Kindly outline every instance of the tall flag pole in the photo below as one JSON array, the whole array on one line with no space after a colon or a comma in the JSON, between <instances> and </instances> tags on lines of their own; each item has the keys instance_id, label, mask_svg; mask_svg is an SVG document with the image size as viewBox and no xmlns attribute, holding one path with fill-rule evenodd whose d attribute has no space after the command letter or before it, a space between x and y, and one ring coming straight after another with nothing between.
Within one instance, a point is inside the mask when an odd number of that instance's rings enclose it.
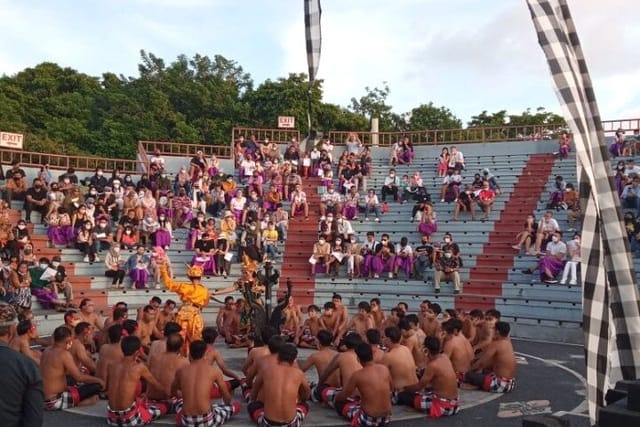
<instances>
[{"instance_id":1,"label":"tall flag pole","mask_svg":"<svg viewBox=\"0 0 640 427\"><path fill-rule=\"evenodd\" d=\"M304 0L305 22L305 27L306 47L308 68L309 82L307 97L308 104L307 109L308 132L311 134L311 92L317 73L319 65L321 50L321 11L320 0Z\"/></svg>"},{"instance_id":2,"label":"tall flag pole","mask_svg":"<svg viewBox=\"0 0 640 427\"><path fill-rule=\"evenodd\" d=\"M587 374L587 395L591 422L596 423L597 408L604 406L604 395L619 379L630 380L640 378L640 301L626 232L623 225L619 199L610 174L612 169L594 91L577 33L566 0L527 0L540 45L545 55L552 75L553 85L565 119L573 134L577 156L577 170L580 181L580 201L584 215L582 235L583 325Z\"/></svg>"}]
</instances>

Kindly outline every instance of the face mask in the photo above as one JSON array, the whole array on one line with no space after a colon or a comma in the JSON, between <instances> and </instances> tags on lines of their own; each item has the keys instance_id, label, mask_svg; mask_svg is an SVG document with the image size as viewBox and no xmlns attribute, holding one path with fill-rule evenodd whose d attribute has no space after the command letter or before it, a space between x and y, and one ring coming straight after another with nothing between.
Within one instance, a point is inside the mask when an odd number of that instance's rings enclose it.
<instances>
[{"instance_id":1,"label":"face mask","mask_svg":"<svg viewBox=\"0 0 640 427\"><path fill-rule=\"evenodd\" d=\"M26 226L21 224L22 225L18 225L18 229L23 230L27 227Z\"/></svg>"},{"instance_id":2,"label":"face mask","mask_svg":"<svg viewBox=\"0 0 640 427\"><path fill-rule=\"evenodd\" d=\"M339 224L341 224L345 221L341 218L337 220Z\"/></svg>"},{"instance_id":3,"label":"face mask","mask_svg":"<svg viewBox=\"0 0 640 427\"><path fill-rule=\"evenodd\" d=\"M55 268L57 268L60 264L61 263L57 261L53 261L51 265Z\"/></svg>"},{"instance_id":4,"label":"face mask","mask_svg":"<svg viewBox=\"0 0 640 427\"><path fill-rule=\"evenodd\" d=\"M143 192L139 192L141 193L138 193L139 198L143 198L145 195L145 193Z\"/></svg>"},{"instance_id":5,"label":"face mask","mask_svg":"<svg viewBox=\"0 0 640 427\"><path fill-rule=\"evenodd\" d=\"M91 224L87 224L89 225L85 225L85 229L90 230L91 230L92 226Z\"/></svg>"},{"instance_id":6,"label":"face mask","mask_svg":"<svg viewBox=\"0 0 640 427\"><path fill-rule=\"evenodd\" d=\"M333 217L327 217L327 221L330 222L334 221L333 220Z\"/></svg>"},{"instance_id":7,"label":"face mask","mask_svg":"<svg viewBox=\"0 0 640 427\"><path fill-rule=\"evenodd\" d=\"M448 243L452 240L450 238L444 238L444 242Z\"/></svg>"},{"instance_id":8,"label":"face mask","mask_svg":"<svg viewBox=\"0 0 640 427\"><path fill-rule=\"evenodd\" d=\"M356 239L351 239L350 242L353 243L351 244L356 243Z\"/></svg>"},{"instance_id":9,"label":"face mask","mask_svg":"<svg viewBox=\"0 0 640 427\"><path fill-rule=\"evenodd\" d=\"M107 223L105 222L101 222L100 225L100 227L105 228L107 225Z\"/></svg>"},{"instance_id":10,"label":"face mask","mask_svg":"<svg viewBox=\"0 0 640 427\"><path fill-rule=\"evenodd\" d=\"M101 176L103 175L103 172L101 171L99 171L95 174L100 177Z\"/></svg>"},{"instance_id":11,"label":"face mask","mask_svg":"<svg viewBox=\"0 0 640 427\"><path fill-rule=\"evenodd\" d=\"M161 174L161 178L163 178L163 179L167 177L167 175L165 174Z\"/></svg>"},{"instance_id":12,"label":"face mask","mask_svg":"<svg viewBox=\"0 0 640 427\"><path fill-rule=\"evenodd\" d=\"M251 226L249 227L251 231L255 231L256 227L257 226Z\"/></svg>"},{"instance_id":13,"label":"face mask","mask_svg":"<svg viewBox=\"0 0 640 427\"><path fill-rule=\"evenodd\" d=\"M328 192L329 194L333 194L334 193L334 189L329 189Z\"/></svg>"},{"instance_id":14,"label":"face mask","mask_svg":"<svg viewBox=\"0 0 640 427\"><path fill-rule=\"evenodd\" d=\"M325 240L324 239L320 239L319 242L319 244L323 245L324 243L325 245Z\"/></svg>"},{"instance_id":15,"label":"face mask","mask_svg":"<svg viewBox=\"0 0 640 427\"><path fill-rule=\"evenodd\" d=\"M340 240L336 240L335 243L337 245L341 245L342 241Z\"/></svg>"},{"instance_id":16,"label":"face mask","mask_svg":"<svg viewBox=\"0 0 640 427\"><path fill-rule=\"evenodd\" d=\"M559 241L559 237L555 236L553 236L552 239L553 242L557 242Z\"/></svg>"},{"instance_id":17,"label":"face mask","mask_svg":"<svg viewBox=\"0 0 640 427\"><path fill-rule=\"evenodd\" d=\"M128 235L129 235L133 232L131 230L127 230L126 233Z\"/></svg>"},{"instance_id":18,"label":"face mask","mask_svg":"<svg viewBox=\"0 0 640 427\"><path fill-rule=\"evenodd\" d=\"M120 253L120 249L119 247L115 247L114 246L113 251L115 254L119 254Z\"/></svg>"},{"instance_id":19,"label":"face mask","mask_svg":"<svg viewBox=\"0 0 640 427\"><path fill-rule=\"evenodd\" d=\"M388 175L391 177L395 177L395 175L396 174L392 173Z\"/></svg>"},{"instance_id":20,"label":"face mask","mask_svg":"<svg viewBox=\"0 0 640 427\"><path fill-rule=\"evenodd\" d=\"M444 257L448 259L450 259L452 256L452 254L450 253L444 253Z\"/></svg>"},{"instance_id":21,"label":"face mask","mask_svg":"<svg viewBox=\"0 0 640 427\"><path fill-rule=\"evenodd\" d=\"M45 269L49 266L49 265L45 263L41 263L40 262L39 267L44 270Z\"/></svg>"},{"instance_id":22,"label":"face mask","mask_svg":"<svg viewBox=\"0 0 640 427\"><path fill-rule=\"evenodd\" d=\"M62 181L66 184L69 184L70 183L70 179L66 178Z\"/></svg>"},{"instance_id":23,"label":"face mask","mask_svg":"<svg viewBox=\"0 0 640 427\"><path fill-rule=\"evenodd\" d=\"M90 190L90 194L94 196L97 195L97 190Z\"/></svg>"},{"instance_id":24,"label":"face mask","mask_svg":"<svg viewBox=\"0 0 640 427\"><path fill-rule=\"evenodd\" d=\"M161 221L163 221L167 218L164 216L160 216L159 219Z\"/></svg>"}]
</instances>

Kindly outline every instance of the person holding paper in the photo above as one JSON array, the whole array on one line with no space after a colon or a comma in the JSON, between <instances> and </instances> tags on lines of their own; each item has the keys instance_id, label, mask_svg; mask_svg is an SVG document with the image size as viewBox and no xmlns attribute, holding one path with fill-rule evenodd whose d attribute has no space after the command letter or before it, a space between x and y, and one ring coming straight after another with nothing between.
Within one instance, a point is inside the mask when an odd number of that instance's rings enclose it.
<instances>
[{"instance_id":1,"label":"person holding paper","mask_svg":"<svg viewBox=\"0 0 640 427\"><path fill-rule=\"evenodd\" d=\"M57 293L51 284L58 270L52 267L48 258L42 257L37 265L28 269L31 276L31 292L36 298L43 308L48 309L65 309L66 305L64 301L59 300Z\"/></svg>"}]
</instances>

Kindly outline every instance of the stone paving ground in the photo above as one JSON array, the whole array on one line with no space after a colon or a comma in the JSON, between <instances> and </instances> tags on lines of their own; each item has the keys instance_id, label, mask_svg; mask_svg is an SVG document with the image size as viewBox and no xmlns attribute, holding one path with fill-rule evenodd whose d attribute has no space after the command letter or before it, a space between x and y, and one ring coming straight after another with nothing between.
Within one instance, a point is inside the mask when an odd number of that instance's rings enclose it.
<instances>
[{"instance_id":1,"label":"stone paving ground","mask_svg":"<svg viewBox=\"0 0 640 427\"><path fill-rule=\"evenodd\" d=\"M569 418L572 427L585 427L590 425L586 413L583 347L570 345L514 340L514 344L519 360L516 389L507 395L492 394L476 391L461 391L462 411L454 417L430 420L418 413L404 407L394 407L392 425L405 427L422 426L430 422L444 427L481 426L521 426L523 416L547 413ZM54 413L46 413L44 425L48 427L73 427L105 426L106 402L101 402L95 406ZM308 426L346 426L347 422L336 415L335 411L312 403L310 412L303 425ZM246 350L228 350L223 344L218 346L230 367L238 372L246 354ZM248 426L252 424L243 405L243 411L225 426ZM174 425L174 417L165 417L152 425ZM299 357L302 361L311 351L301 349ZM309 380L316 380L315 372L308 371ZM242 400L237 390L233 398Z\"/></svg>"}]
</instances>

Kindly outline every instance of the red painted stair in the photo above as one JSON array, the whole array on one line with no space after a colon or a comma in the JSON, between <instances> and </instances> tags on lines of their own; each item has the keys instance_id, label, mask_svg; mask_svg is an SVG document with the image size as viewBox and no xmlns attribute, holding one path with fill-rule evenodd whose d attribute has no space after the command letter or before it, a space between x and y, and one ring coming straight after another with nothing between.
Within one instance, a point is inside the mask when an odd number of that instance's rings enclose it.
<instances>
[{"instance_id":1,"label":"red painted stair","mask_svg":"<svg viewBox=\"0 0 640 427\"><path fill-rule=\"evenodd\" d=\"M546 185L554 164L554 157L550 154L532 154L529 158L518 181L515 185L510 197L495 224L495 228L489 235L488 241L484 244L482 253L477 257L476 264L470 271L468 282L464 286L464 295L456 299L456 308L461 308L467 310L477 308L484 310L495 308L495 298L502 295L502 283L507 280L509 271L514 266L513 257L514 251L511 247L512 242L504 240L505 234L511 233L513 239L516 233L521 230L526 216L523 212L533 212ZM501 258L501 262L496 264L496 257Z\"/></svg>"},{"instance_id":2,"label":"red painted stair","mask_svg":"<svg viewBox=\"0 0 640 427\"><path fill-rule=\"evenodd\" d=\"M306 220L303 215L299 215L289 221L289 228L282 264L280 268L280 289L284 290L287 279L291 279L293 286L293 293L296 303L305 307L314 302L315 278L310 276L310 265L308 260L311 255L313 245L318 235L317 231L319 220L319 209L320 197L317 191L321 181L317 178L303 178L303 189L306 193L309 206L309 216Z\"/></svg>"}]
</instances>

